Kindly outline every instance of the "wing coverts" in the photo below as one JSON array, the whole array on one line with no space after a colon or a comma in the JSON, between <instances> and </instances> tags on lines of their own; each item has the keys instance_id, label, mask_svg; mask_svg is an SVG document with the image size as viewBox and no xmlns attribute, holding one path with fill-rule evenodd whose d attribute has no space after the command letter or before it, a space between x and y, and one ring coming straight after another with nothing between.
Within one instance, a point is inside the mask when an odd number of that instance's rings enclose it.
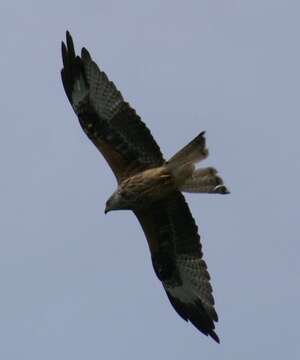
<instances>
[{"instance_id":1,"label":"wing coverts","mask_svg":"<svg viewBox=\"0 0 300 360\"><path fill-rule=\"evenodd\" d=\"M91 57L87 50L83 48L80 56L76 56L72 39L68 31L66 44L62 43L63 68L61 72L62 79L65 91L72 106L79 119L81 126L91 140L106 158L119 180L125 176L128 176L148 168L162 165L163 159L160 149L148 129L128 103L124 101L122 96L113 83L107 77L105 73L101 71Z\"/></svg>"}]
</instances>

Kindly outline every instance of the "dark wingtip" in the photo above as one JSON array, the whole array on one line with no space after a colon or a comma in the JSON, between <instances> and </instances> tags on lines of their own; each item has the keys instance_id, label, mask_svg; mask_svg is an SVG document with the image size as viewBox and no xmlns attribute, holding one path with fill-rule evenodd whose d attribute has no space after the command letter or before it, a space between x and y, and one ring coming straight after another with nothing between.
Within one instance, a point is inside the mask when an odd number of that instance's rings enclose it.
<instances>
[{"instance_id":1,"label":"dark wingtip","mask_svg":"<svg viewBox=\"0 0 300 360\"><path fill-rule=\"evenodd\" d=\"M81 55L82 59L87 60L91 60L91 58L90 54L86 48L84 46L81 51Z\"/></svg>"},{"instance_id":2,"label":"dark wingtip","mask_svg":"<svg viewBox=\"0 0 300 360\"><path fill-rule=\"evenodd\" d=\"M61 45L61 51L62 55L63 65L66 66L67 53L67 49L65 44L62 40Z\"/></svg>"},{"instance_id":3,"label":"dark wingtip","mask_svg":"<svg viewBox=\"0 0 300 360\"><path fill-rule=\"evenodd\" d=\"M69 31L70 30L66 30L66 40L68 45L68 42L72 42L72 37Z\"/></svg>"},{"instance_id":4,"label":"dark wingtip","mask_svg":"<svg viewBox=\"0 0 300 360\"><path fill-rule=\"evenodd\" d=\"M67 29L66 34L66 42L68 50L69 53L71 58L75 58L75 52L73 40L71 35L70 34L70 33Z\"/></svg>"},{"instance_id":5,"label":"dark wingtip","mask_svg":"<svg viewBox=\"0 0 300 360\"><path fill-rule=\"evenodd\" d=\"M66 51L66 46L64 42L62 40L61 45L62 53L65 53Z\"/></svg>"},{"instance_id":6,"label":"dark wingtip","mask_svg":"<svg viewBox=\"0 0 300 360\"><path fill-rule=\"evenodd\" d=\"M208 335L219 344L220 344L220 340L217 334L212 330L211 330Z\"/></svg>"},{"instance_id":7,"label":"dark wingtip","mask_svg":"<svg viewBox=\"0 0 300 360\"><path fill-rule=\"evenodd\" d=\"M79 70L75 60L76 58L74 46L72 38L70 33L67 29L66 34L66 42L62 41L61 46L62 59L63 63L63 68L61 71L61 76L64 88L67 96L71 104L72 104L71 92L74 85L74 80L78 74Z\"/></svg>"}]
</instances>

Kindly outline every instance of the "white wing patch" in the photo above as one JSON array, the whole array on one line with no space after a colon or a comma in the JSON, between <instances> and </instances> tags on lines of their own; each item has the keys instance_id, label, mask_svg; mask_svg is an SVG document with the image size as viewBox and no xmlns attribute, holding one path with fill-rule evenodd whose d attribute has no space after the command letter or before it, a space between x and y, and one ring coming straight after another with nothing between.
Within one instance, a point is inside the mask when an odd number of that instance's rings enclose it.
<instances>
[{"instance_id":1,"label":"white wing patch","mask_svg":"<svg viewBox=\"0 0 300 360\"><path fill-rule=\"evenodd\" d=\"M212 320L217 321L217 315L214 306L214 299L212 293L212 288L209 282L210 278L205 261L196 257L189 255L179 255L176 260L178 269L182 282L181 286L171 286L165 283L165 287L172 296L176 298L181 302L185 304L194 305L200 301Z\"/></svg>"},{"instance_id":2,"label":"white wing patch","mask_svg":"<svg viewBox=\"0 0 300 360\"><path fill-rule=\"evenodd\" d=\"M108 121L112 119L119 111L124 101L122 96L113 83L109 80L104 72L100 71L97 65L89 58L86 62L84 57L84 64L85 72L90 88L89 99L93 107L96 111L103 119Z\"/></svg>"},{"instance_id":3,"label":"white wing patch","mask_svg":"<svg viewBox=\"0 0 300 360\"><path fill-rule=\"evenodd\" d=\"M78 112L82 103L86 100L89 93L89 90L82 76L79 76L74 82L74 87L72 91L72 105L76 113Z\"/></svg>"}]
</instances>

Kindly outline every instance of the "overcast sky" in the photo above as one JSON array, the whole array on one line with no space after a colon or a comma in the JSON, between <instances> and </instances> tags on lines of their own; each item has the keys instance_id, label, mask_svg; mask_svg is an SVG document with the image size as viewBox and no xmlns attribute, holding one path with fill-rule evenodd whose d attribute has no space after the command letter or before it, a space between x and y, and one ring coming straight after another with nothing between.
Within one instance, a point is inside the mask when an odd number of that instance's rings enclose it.
<instances>
[{"instance_id":1,"label":"overcast sky","mask_svg":"<svg viewBox=\"0 0 300 360\"><path fill-rule=\"evenodd\" d=\"M154 359L296 359L300 356L299 315L300 292L299 197L300 172L299 151L300 81L300 2L291 0L220 0L182 1L168 0L27 1L3 0L0 6L1 80L0 185L1 189L0 216L0 358L5 360ZM167 158L202 130L206 130L210 156L205 164L216 166L232 192L230 196L207 195L191 195L187 197L200 232L206 260L211 274L219 320L216 327L222 343L218 345L181 319L174 311L153 271L145 238L132 212L117 212L104 216L104 203L115 188L116 182L105 161L82 131L64 93L60 78L61 59L60 44L67 28L72 33L77 51L86 46L98 64L116 84L150 128Z\"/></svg>"}]
</instances>

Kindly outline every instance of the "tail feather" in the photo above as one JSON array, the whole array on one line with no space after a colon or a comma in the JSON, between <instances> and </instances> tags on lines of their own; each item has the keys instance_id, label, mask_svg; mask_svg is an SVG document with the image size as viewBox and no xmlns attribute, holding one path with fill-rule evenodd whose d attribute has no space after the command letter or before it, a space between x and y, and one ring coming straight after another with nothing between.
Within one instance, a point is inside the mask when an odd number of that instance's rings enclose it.
<instances>
[{"instance_id":1,"label":"tail feather","mask_svg":"<svg viewBox=\"0 0 300 360\"><path fill-rule=\"evenodd\" d=\"M175 154L167 163L167 166L171 169L177 167L181 167L188 164L195 164L204 159L208 156L208 150L206 147L206 143L204 135L206 133L203 131L195 138L189 143Z\"/></svg>"},{"instance_id":2,"label":"tail feather","mask_svg":"<svg viewBox=\"0 0 300 360\"><path fill-rule=\"evenodd\" d=\"M208 150L206 147L205 132L203 131L194 139L175 154L165 165L174 177L177 185L180 190L184 192L199 193L211 193L228 194L229 192L223 182L222 178L218 176L216 168L211 167L196 169L195 165L202 160L204 160L208 155Z\"/></svg>"},{"instance_id":3,"label":"tail feather","mask_svg":"<svg viewBox=\"0 0 300 360\"><path fill-rule=\"evenodd\" d=\"M184 192L197 193L211 193L228 194L229 192L225 185L224 185L223 181L221 177L217 175L217 170L211 167L207 167L209 168L196 169L190 177L186 178L186 181L180 186L180 190Z\"/></svg>"}]
</instances>

